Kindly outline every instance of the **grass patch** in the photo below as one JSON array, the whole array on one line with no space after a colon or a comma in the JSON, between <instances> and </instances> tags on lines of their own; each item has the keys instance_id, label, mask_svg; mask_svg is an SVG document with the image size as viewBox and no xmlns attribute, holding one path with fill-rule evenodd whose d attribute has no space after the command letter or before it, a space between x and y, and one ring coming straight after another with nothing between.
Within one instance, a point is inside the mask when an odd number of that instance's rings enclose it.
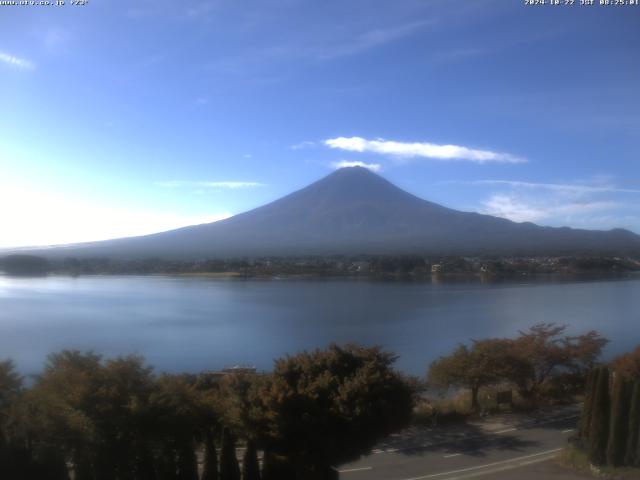
<instances>
[{"instance_id":1,"label":"grass patch","mask_svg":"<svg viewBox=\"0 0 640 480\"><path fill-rule=\"evenodd\" d=\"M521 413L538 411L561 405L575 404L581 401L582 397L575 395L566 394L562 396L555 396L539 397L535 399L527 399L519 395L516 389L512 388L513 401L512 405L504 404L497 406L497 392L510 389L507 385L498 386L481 387L478 397L479 411L474 413L471 409L471 396L468 390L462 389L452 395L446 391L429 391L414 409L412 424L416 425L427 426L445 425L462 422L474 417L492 415L502 413Z\"/></svg>"},{"instance_id":2,"label":"grass patch","mask_svg":"<svg viewBox=\"0 0 640 480\"><path fill-rule=\"evenodd\" d=\"M412 421L413 425L430 426L441 426L464 422L471 414L466 410L457 402L453 400L424 401L419 403L414 409Z\"/></svg>"},{"instance_id":3,"label":"grass patch","mask_svg":"<svg viewBox=\"0 0 640 480\"><path fill-rule=\"evenodd\" d=\"M559 462L564 466L583 473L588 473L596 476L600 476L600 470L590 464L587 454L573 445L569 445L563 449L559 458Z\"/></svg>"}]
</instances>

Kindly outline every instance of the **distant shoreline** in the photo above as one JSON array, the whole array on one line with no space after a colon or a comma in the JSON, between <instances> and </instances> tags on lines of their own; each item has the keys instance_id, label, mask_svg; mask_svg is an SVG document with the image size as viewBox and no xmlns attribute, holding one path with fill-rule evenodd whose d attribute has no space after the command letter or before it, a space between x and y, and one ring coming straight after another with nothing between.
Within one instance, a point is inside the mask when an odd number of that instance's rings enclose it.
<instances>
[{"instance_id":1,"label":"distant shoreline","mask_svg":"<svg viewBox=\"0 0 640 480\"><path fill-rule=\"evenodd\" d=\"M398 282L434 284L532 284L608 281L635 280L640 279L640 272L624 272L616 273L608 272L594 273L590 272L576 273L552 273L521 275L516 274L506 275L485 275L472 273L468 274L420 275L401 274L391 275L355 274L329 275L322 275L310 273L295 274L253 275L240 272L191 272L179 273L165 272L143 273L138 272L120 273L92 273L76 274L65 272L50 272L36 275L32 274L8 274L0 270L0 276L7 278L23 278L21 279L54 277L79 278L112 277L131 277L191 279L231 280L294 281L316 280L333 281L345 281Z\"/></svg>"},{"instance_id":2,"label":"distant shoreline","mask_svg":"<svg viewBox=\"0 0 640 480\"><path fill-rule=\"evenodd\" d=\"M588 256L500 257L431 257L416 255L343 256L321 257L273 257L185 260L154 258L123 260L108 258L68 258L56 260L30 255L12 255L0 258L0 270L12 275L28 275L61 274L75 276L98 274L103 275L170 275L186 277L221 278L359 278L413 280L436 282L467 281L471 279L489 282L540 277L556 278L569 277L581 278L590 277L618 277L640 271L640 260L632 257Z\"/></svg>"}]
</instances>

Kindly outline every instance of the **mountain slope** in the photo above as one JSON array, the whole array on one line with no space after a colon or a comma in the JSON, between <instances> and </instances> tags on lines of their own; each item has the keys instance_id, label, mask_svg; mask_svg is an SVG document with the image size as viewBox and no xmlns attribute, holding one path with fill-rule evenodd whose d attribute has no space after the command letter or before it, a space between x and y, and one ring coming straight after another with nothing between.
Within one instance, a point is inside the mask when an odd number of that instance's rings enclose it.
<instances>
[{"instance_id":1,"label":"mountain slope","mask_svg":"<svg viewBox=\"0 0 640 480\"><path fill-rule=\"evenodd\" d=\"M640 237L626 230L596 231L561 228L542 227L529 223L518 223L492 216L457 211L423 200L400 189L381 177L361 167L353 167L339 170L304 188L269 204L218 222L188 227L151 235L55 248L46 251L47 255L106 256L133 258L156 256L171 258L207 258L237 256L354 254L403 254L408 253L469 255L492 254L518 254L523 255L591 253L616 254L640 252Z\"/></svg>"}]
</instances>

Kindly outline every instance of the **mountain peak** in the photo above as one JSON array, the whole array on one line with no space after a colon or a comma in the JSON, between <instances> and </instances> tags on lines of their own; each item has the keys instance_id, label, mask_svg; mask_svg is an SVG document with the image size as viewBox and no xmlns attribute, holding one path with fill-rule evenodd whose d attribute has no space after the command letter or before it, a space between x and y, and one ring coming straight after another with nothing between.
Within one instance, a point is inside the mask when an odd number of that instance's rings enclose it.
<instances>
[{"instance_id":1,"label":"mountain peak","mask_svg":"<svg viewBox=\"0 0 640 480\"><path fill-rule=\"evenodd\" d=\"M47 255L109 256L140 258L152 256L166 257L215 258L222 257L359 254L499 255L515 255L640 252L640 237L630 232L615 230L610 232L578 230L567 228L539 227L531 223L515 223L502 218L453 210L417 197L403 190L367 168L355 166L338 169L304 188L268 204L221 221L142 237L100 242L63 249L48 250Z\"/></svg>"},{"instance_id":2,"label":"mountain peak","mask_svg":"<svg viewBox=\"0 0 640 480\"><path fill-rule=\"evenodd\" d=\"M355 202L364 202L373 203L390 202L394 203L400 200L406 200L410 197L417 199L381 176L364 167L354 166L340 168L319 180L285 198L294 197L298 200L302 200L312 208L317 204L340 206L347 208Z\"/></svg>"},{"instance_id":3,"label":"mountain peak","mask_svg":"<svg viewBox=\"0 0 640 480\"><path fill-rule=\"evenodd\" d=\"M385 183L390 183L385 179L369 169L361 166L350 166L340 168L319 180L320 182L325 181L337 181L360 182L381 181Z\"/></svg>"},{"instance_id":4,"label":"mountain peak","mask_svg":"<svg viewBox=\"0 0 640 480\"><path fill-rule=\"evenodd\" d=\"M343 176L347 175L352 176L373 176L380 177L370 169L362 166L354 165L356 166L347 166L336 169L335 171L328 175L329 177L334 176Z\"/></svg>"}]
</instances>

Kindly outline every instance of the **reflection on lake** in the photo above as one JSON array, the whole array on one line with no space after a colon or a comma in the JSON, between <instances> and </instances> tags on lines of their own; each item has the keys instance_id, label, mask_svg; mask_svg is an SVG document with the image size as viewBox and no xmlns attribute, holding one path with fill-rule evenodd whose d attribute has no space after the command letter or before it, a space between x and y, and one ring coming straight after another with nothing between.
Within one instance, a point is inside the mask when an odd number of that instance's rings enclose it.
<instances>
[{"instance_id":1,"label":"reflection on lake","mask_svg":"<svg viewBox=\"0 0 640 480\"><path fill-rule=\"evenodd\" d=\"M431 360L450 351L457 343L490 336L509 336L535 323L552 321L569 325L573 333L595 328L612 341L607 350L608 355L628 350L640 343L640 279L581 282L479 284L475 283L443 284L391 281L347 280L241 280L179 277L123 277L119 276L16 278L0 276L0 358L12 357L24 373L39 371L47 354L65 348L90 349L109 356L136 353L144 355L157 370L196 371L241 363L254 364L260 369L270 369L273 358L300 350L324 346L332 341L382 345L400 355L398 367L412 374L422 374Z\"/></svg>"}]
</instances>

